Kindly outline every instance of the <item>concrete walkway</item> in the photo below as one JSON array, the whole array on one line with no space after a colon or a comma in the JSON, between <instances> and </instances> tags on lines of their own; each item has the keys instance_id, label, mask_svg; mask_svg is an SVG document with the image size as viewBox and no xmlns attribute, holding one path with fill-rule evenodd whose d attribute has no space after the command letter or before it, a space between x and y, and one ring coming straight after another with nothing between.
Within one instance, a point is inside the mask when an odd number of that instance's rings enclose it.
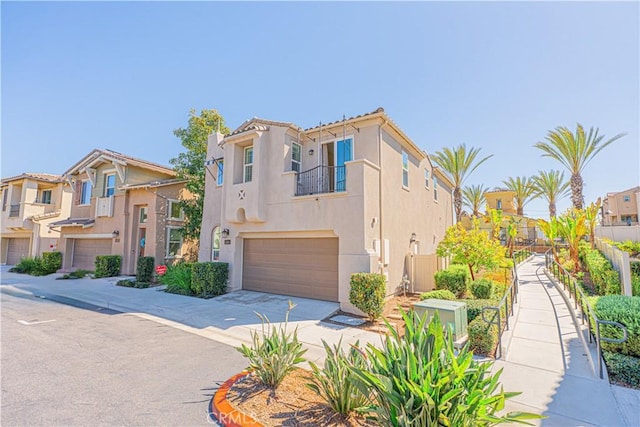
<instances>
[{"instance_id":1,"label":"concrete walkway","mask_svg":"<svg viewBox=\"0 0 640 427\"><path fill-rule=\"evenodd\" d=\"M537 421L536 425L547 426L640 426L640 391L611 386L608 381L599 379L594 368L597 361L594 351L586 345L583 327L575 322L563 296L544 272L544 256L537 255L518 267L519 284L519 295L511 330L504 334L504 357L495 363L494 369L504 368L501 378L505 391L519 391L523 393L507 402L507 411L519 410L543 414L549 418Z\"/></svg>"}]
</instances>

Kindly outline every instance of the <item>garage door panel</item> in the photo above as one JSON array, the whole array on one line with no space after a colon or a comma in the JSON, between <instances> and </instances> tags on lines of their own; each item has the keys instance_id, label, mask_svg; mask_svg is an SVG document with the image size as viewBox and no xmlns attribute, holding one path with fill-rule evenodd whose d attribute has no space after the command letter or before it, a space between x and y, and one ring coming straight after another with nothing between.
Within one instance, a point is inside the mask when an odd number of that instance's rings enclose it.
<instances>
[{"instance_id":1,"label":"garage door panel","mask_svg":"<svg viewBox=\"0 0 640 427\"><path fill-rule=\"evenodd\" d=\"M334 238L316 239L248 239L244 240L243 289L334 301L338 301L338 239Z\"/></svg>"},{"instance_id":2,"label":"garage door panel","mask_svg":"<svg viewBox=\"0 0 640 427\"><path fill-rule=\"evenodd\" d=\"M91 270L95 270L95 257L99 255L112 255L112 239L75 239L74 244L74 249L72 265L73 268Z\"/></svg>"},{"instance_id":3,"label":"garage door panel","mask_svg":"<svg viewBox=\"0 0 640 427\"><path fill-rule=\"evenodd\" d=\"M29 256L29 238L9 238L8 241L7 255L7 259L6 264L10 265L14 265L19 263L21 259Z\"/></svg>"}]
</instances>

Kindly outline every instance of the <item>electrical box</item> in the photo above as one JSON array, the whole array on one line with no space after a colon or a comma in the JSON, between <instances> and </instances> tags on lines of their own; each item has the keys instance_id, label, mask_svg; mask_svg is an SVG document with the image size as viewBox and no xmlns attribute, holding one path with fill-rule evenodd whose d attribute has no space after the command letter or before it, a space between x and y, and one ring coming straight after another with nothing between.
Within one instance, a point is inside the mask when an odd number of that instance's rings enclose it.
<instances>
[{"instance_id":1,"label":"electrical box","mask_svg":"<svg viewBox=\"0 0 640 427\"><path fill-rule=\"evenodd\" d=\"M467 325L468 327L467 316L466 303L457 301L453 301L434 299L427 299L413 304L413 308L416 313L422 317L427 315L427 326L433 317L436 311L442 323L448 329L453 328L453 340L457 342L466 338L467 334Z\"/></svg>"}]
</instances>

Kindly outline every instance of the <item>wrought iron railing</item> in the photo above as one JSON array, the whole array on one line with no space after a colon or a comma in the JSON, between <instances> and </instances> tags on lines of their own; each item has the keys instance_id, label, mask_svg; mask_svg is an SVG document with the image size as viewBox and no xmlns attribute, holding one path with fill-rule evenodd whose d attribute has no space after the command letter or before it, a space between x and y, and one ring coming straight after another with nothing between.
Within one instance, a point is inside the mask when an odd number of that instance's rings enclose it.
<instances>
[{"instance_id":1,"label":"wrought iron railing","mask_svg":"<svg viewBox=\"0 0 640 427\"><path fill-rule=\"evenodd\" d=\"M318 194L327 193L342 192L346 191L346 166L318 166L314 168L303 172L297 173L296 180L296 185L295 196Z\"/></svg>"},{"instance_id":2,"label":"wrought iron railing","mask_svg":"<svg viewBox=\"0 0 640 427\"><path fill-rule=\"evenodd\" d=\"M603 379L602 354L601 342L606 342L619 344L627 340L628 335L626 327L618 322L599 319L580 286L575 278L554 260L551 249L545 253L545 264L547 272L562 283L564 290L569 292L569 297L574 300L574 309L580 308L582 324L584 325L586 319L588 326L588 336L590 344L595 340L598 360L598 373L600 378ZM611 326L622 330L623 338L613 338L601 336L601 325Z\"/></svg>"}]
</instances>

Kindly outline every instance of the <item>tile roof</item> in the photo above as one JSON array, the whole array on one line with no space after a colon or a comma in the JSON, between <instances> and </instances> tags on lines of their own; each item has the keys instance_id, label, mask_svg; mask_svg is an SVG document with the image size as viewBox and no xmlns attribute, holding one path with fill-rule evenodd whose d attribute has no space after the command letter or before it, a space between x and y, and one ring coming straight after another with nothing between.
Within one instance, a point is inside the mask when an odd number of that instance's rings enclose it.
<instances>
[{"instance_id":1,"label":"tile roof","mask_svg":"<svg viewBox=\"0 0 640 427\"><path fill-rule=\"evenodd\" d=\"M251 130L268 130L269 125L270 126L293 127L297 129L300 127L290 122L283 122L270 120L254 117L254 118L247 120L240 125L236 129L226 136L230 136L234 135Z\"/></svg>"},{"instance_id":2,"label":"tile roof","mask_svg":"<svg viewBox=\"0 0 640 427\"><path fill-rule=\"evenodd\" d=\"M44 173L22 173L22 174L11 177L4 178L0 181L4 184L13 181L24 179L32 179L40 181L55 183L63 181L63 176Z\"/></svg>"},{"instance_id":3,"label":"tile roof","mask_svg":"<svg viewBox=\"0 0 640 427\"><path fill-rule=\"evenodd\" d=\"M82 226L83 228L87 228L93 226L96 220L89 218L67 218L67 219L55 222L49 224L49 227L53 227L76 226Z\"/></svg>"},{"instance_id":4,"label":"tile roof","mask_svg":"<svg viewBox=\"0 0 640 427\"><path fill-rule=\"evenodd\" d=\"M102 156L105 156L128 163L134 164L141 167L145 168L158 170L163 173L170 175L175 176L176 172L170 167L121 153L113 150L105 149L94 149L88 154L66 171L64 175L72 174L82 167L83 167L98 159Z\"/></svg>"},{"instance_id":5,"label":"tile roof","mask_svg":"<svg viewBox=\"0 0 640 427\"><path fill-rule=\"evenodd\" d=\"M146 183L134 184L126 184L120 187L122 189L129 189L129 190L133 189L152 188L181 183L183 183L187 181L175 178L170 179L160 180L151 181Z\"/></svg>"},{"instance_id":6,"label":"tile roof","mask_svg":"<svg viewBox=\"0 0 640 427\"><path fill-rule=\"evenodd\" d=\"M348 121L363 118L372 115L385 112L384 108L380 107L375 110L370 112L347 118L338 120L331 122L322 124L322 127L326 127L341 123L344 121ZM304 129L306 132L314 130L319 129L320 125Z\"/></svg>"}]
</instances>

